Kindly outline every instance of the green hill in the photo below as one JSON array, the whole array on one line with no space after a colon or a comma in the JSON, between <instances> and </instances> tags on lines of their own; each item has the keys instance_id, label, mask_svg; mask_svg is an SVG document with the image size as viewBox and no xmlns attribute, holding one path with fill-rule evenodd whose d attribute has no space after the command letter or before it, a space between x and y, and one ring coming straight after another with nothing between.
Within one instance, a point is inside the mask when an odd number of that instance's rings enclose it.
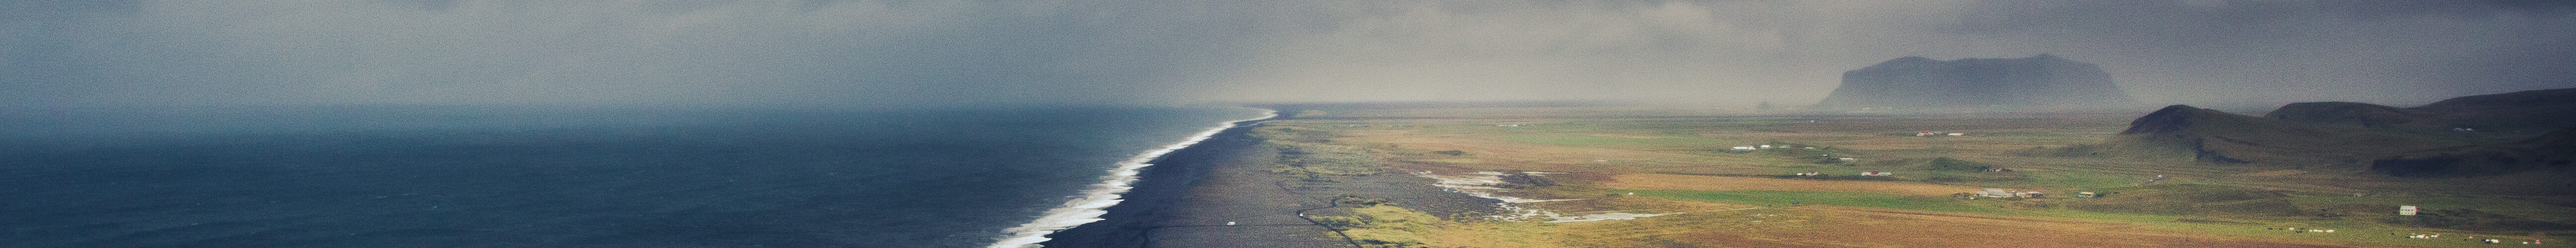
<instances>
[{"instance_id":1,"label":"green hill","mask_svg":"<svg viewBox=\"0 0 2576 248\"><path fill-rule=\"evenodd\" d=\"M2254 163L2310 165L2321 164L2349 164L2360 159L2380 157L2407 151L2462 145L2454 141L2431 139L2375 132L2366 129L2300 124L2282 120L2241 115L2183 105L2172 105L2131 122L2131 126L2102 145L2119 154L2157 159L2181 159L2217 163Z\"/></svg>"},{"instance_id":2,"label":"green hill","mask_svg":"<svg viewBox=\"0 0 2576 248\"><path fill-rule=\"evenodd\" d=\"M2537 132L2565 128L2576 127L2576 88L2563 89L2536 90L2497 94L2470 96L2449 99L2409 109L2436 114L2457 126L2498 131L2517 130Z\"/></svg>"},{"instance_id":3,"label":"green hill","mask_svg":"<svg viewBox=\"0 0 2576 248\"><path fill-rule=\"evenodd\" d=\"M2366 103L2344 102L2309 102L2288 104L2266 114L2265 118L2301 123L2335 126L2380 128L2446 130L2453 128L2467 128L2486 131L2530 131L2534 132L2576 127L2576 88L2565 89L2539 90L2459 97L2413 108L2400 108Z\"/></svg>"},{"instance_id":4,"label":"green hill","mask_svg":"<svg viewBox=\"0 0 2576 248\"><path fill-rule=\"evenodd\" d=\"M2510 143L2462 146L2411 152L2400 155L2380 158L2371 162L2371 169L2388 175L2404 177L2477 176L2500 175L2531 171L2543 171L2559 175L2563 178L2576 172L2576 127L2556 131L2539 137Z\"/></svg>"},{"instance_id":5,"label":"green hill","mask_svg":"<svg viewBox=\"0 0 2576 248\"><path fill-rule=\"evenodd\" d=\"M2382 128L2445 128L2448 122L2439 119L2434 113L2409 109L2365 103L2347 102L2304 102L2288 104L2266 114L2266 118L2297 122L2336 126Z\"/></svg>"}]
</instances>

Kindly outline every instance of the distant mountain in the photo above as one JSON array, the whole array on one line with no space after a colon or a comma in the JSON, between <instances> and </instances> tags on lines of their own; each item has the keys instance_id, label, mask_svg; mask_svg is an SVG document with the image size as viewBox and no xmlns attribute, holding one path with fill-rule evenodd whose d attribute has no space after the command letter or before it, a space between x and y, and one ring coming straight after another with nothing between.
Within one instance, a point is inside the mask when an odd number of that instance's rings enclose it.
<instances>
[{"instance_id":1,"label":"distant mountain","mask_svg":"<svg viewBox=\"0 0 2576 248\"><path fill-rule=\"evenodd\" d=\"M2131 106L2135 102L2112 82L2110 76L2096 65L2068 60L2042 53L2031 58L1997 59L1974 58L1940 61L1919 57L1902 57L1860 69L1845 72L1841 85L1816 107L1827 109L1894 108L1954 108L2009 107L2066 108Z\"/></svg>"},{"instance_id":2,"label":"distant mountain","mask_svg":"<svg viewBox=\"0 0 2576 248\"><path fill-rule=\"evenodd\" d=\"M2493 131L2552 130L2576 126L2576 88L2566 89L2538 90L2453 98L2414 108L2400 108L2364 103L2342 102L2311 102L2286 105L2264 116L2268 118L2295 122L2336 126L2433 129L2464 128Z\"/></svg>"},{"instance_id":3,"label":"distant mountain","mask_svg":"<svg viewBox=\"0 0 2576 248\"><path fill-rule=\"evenodd\" d=\"M2242 115L2182 105L2172 105L2134 120L2129 128L2105 143L2104 147L2126 154L2149 157L2182 158L2203 162L2228 163L2330 164L2406 151L2461 145L2458 141L2432 139L2403 135L2385 134L2364 129L2302 124L2283 120Z\"/></svg>"}]
</instances>

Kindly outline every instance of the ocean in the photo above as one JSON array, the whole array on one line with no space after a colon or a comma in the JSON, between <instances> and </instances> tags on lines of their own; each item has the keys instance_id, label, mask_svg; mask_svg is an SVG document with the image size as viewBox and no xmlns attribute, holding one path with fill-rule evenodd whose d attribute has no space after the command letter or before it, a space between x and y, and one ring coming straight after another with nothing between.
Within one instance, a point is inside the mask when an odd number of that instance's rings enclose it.
<instances>
[{"instance_id":1,"label":"ocean","mask_svg":"<svg viewBox=\"0 0 2576 248\"><path fill-rule=\"evenodd\" d=\"M544 108L476 106L338 106L314 107L0 110L0 195L0 245L19 247L960 247L1014 246L1044 232L1086 222L1088 210L1114 203L1115 180L1130 180L1141 155L1174 149L1229 122L1263 117L1263 111L1238 108L1059 108L855 111L804 109L708 108L681 110L633 108Z\"/></svg>"}]
</instances>

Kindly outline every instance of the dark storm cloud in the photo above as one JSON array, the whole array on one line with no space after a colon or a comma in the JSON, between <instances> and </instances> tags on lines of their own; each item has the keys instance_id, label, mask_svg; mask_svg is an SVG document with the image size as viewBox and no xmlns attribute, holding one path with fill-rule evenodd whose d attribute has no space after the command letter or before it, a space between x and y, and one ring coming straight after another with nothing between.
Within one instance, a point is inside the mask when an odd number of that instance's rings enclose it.
<instances>
[{"instance_id":1,"label":"dark storm cloud","mask_svg":"<svg viewBox=\"0 0 2576 248\"><path fill-rule=\"evenodd\" d=\"M2371 1L1991 1L1975 3L1963 13L1955 33L1998 46L2071 54L2103 64L2130 87L2151 98L2185 101L2341 100L2416 104L2453 96L2576 86L2576 74L2568 71L2576 59L2563 44L2576 41L2569 5L2512 1L2439 1L2417 2Z\"/></svg>"},{"instance_id":2,"label":"dark storm cloud","mask_svg":"<svg viewBox=\"0 0 2576 248\"><path fill-rule=\"evenodd\" d=\"M1601 3L1530 3L1507 7L1497 3L1367 2L1331 33L1291 38L1312 43L1274 57L1318 56L1262 67L1277 74L1255 74L1256 86L1286 85L1242 92L1307 92L1284 99L1382 94L1386 98L1608 98L1705 99L1737 103L1768 101L1810 103L1832 89L1841 72L1898 57L1969 58L2014 58L2046 53L2102 65L2133 94L2157 103L2268 103L2329 100L2416 104L2453 96L2576 86L2576 59L2563 44L2574 43L2569 3L2541 1L1831 1L1632 1Z\"/></svg>"},{"instance_id":3,"label":"dark storm cloud","mask_svg":"<svg viewBox=\"0 0 2576 248\"><path fill-rule=\"evenodd\" d=\"M1069 2L863 1L453 1L146 1L123 4L86 4L75 1L23 3L52 8L20 11L45 15L8 20L8 93L19 103L140 105L406 103L447 104L800 104L881 106L1087 102L1136 103L1168 100L1172 97L1126 97L1166 86L1157 77L1224 65L1222 46L1248 28L1192 23L1147 14L1168 10L1159 5Z\"/></svg>"},{"instance_id":4,"label":"dark storm cloud","mask_svg":"<svg viewBox=\"0 0 2576 248\"><path fill-rule=\"evenodd\" d=\"M1831 91L1841 72L1898 57L2025 57L2043 52L2101 65L2142 101L2184 103L2334 100L2411 104L2452 96L2576 86L2576 54L2562 44L2576 44L2574 6L2563 1L1163 1L558 1L380 0L376 1L25 1L0 3L0 97L12 105L449 104L582 104L912 106L1043 104L1162 104L1213 101L1350 101L1594 99L1809 103Z\"/></svg>"}]
</instances>

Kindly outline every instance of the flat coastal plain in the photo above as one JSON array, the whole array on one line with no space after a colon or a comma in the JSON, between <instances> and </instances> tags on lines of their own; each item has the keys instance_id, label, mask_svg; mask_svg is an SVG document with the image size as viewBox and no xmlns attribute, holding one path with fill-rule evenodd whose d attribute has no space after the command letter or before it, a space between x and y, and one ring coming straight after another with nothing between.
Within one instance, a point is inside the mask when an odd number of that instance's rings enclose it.
<instances>
[{"instance_id":1,"label":"flat coastal plain","mask_svg":"<svg viewBox=\"0 0 2576 248\"><path fill-rule=\"evenodd\" d=\"M1195 202L1188 205L1266 210L1173 218L1198 225L1230 221L1279 227L1163 229L1155 239L1221 246L1328 247L1886 247L2486 247L2485 238L2520 247L2567 247L2576 213L2562 196L2498 194L2440 186L2443 179L2392 179L2349 164L2241 165L2094 156L2046 155L2065 147L2098 144L2128 127L2130 121L2147 112L1891 114L1874 115L1767 113L1688 107L1589 106L1585 107L1409 107L1314 105L1276 107L1289 116L1259 124L1244 132L1253 143L1235 154L1230 170L1196 183L1196 199L1246 199L1260 202ZM1227 243L1229 239L1258 240L1229 232L1258 232L1307 237L1294 243ZM2418 206L2438 214L2400 216L2397 206ZM1972 194L1989 189L2039 195L2000 197ZM1305 217L1276 218L1278 211L1304 210ZM1271 217L1204 217L1261 213ZM1244 193L1267 185L1273 193Z\"/></svg>"}]
</instances>

